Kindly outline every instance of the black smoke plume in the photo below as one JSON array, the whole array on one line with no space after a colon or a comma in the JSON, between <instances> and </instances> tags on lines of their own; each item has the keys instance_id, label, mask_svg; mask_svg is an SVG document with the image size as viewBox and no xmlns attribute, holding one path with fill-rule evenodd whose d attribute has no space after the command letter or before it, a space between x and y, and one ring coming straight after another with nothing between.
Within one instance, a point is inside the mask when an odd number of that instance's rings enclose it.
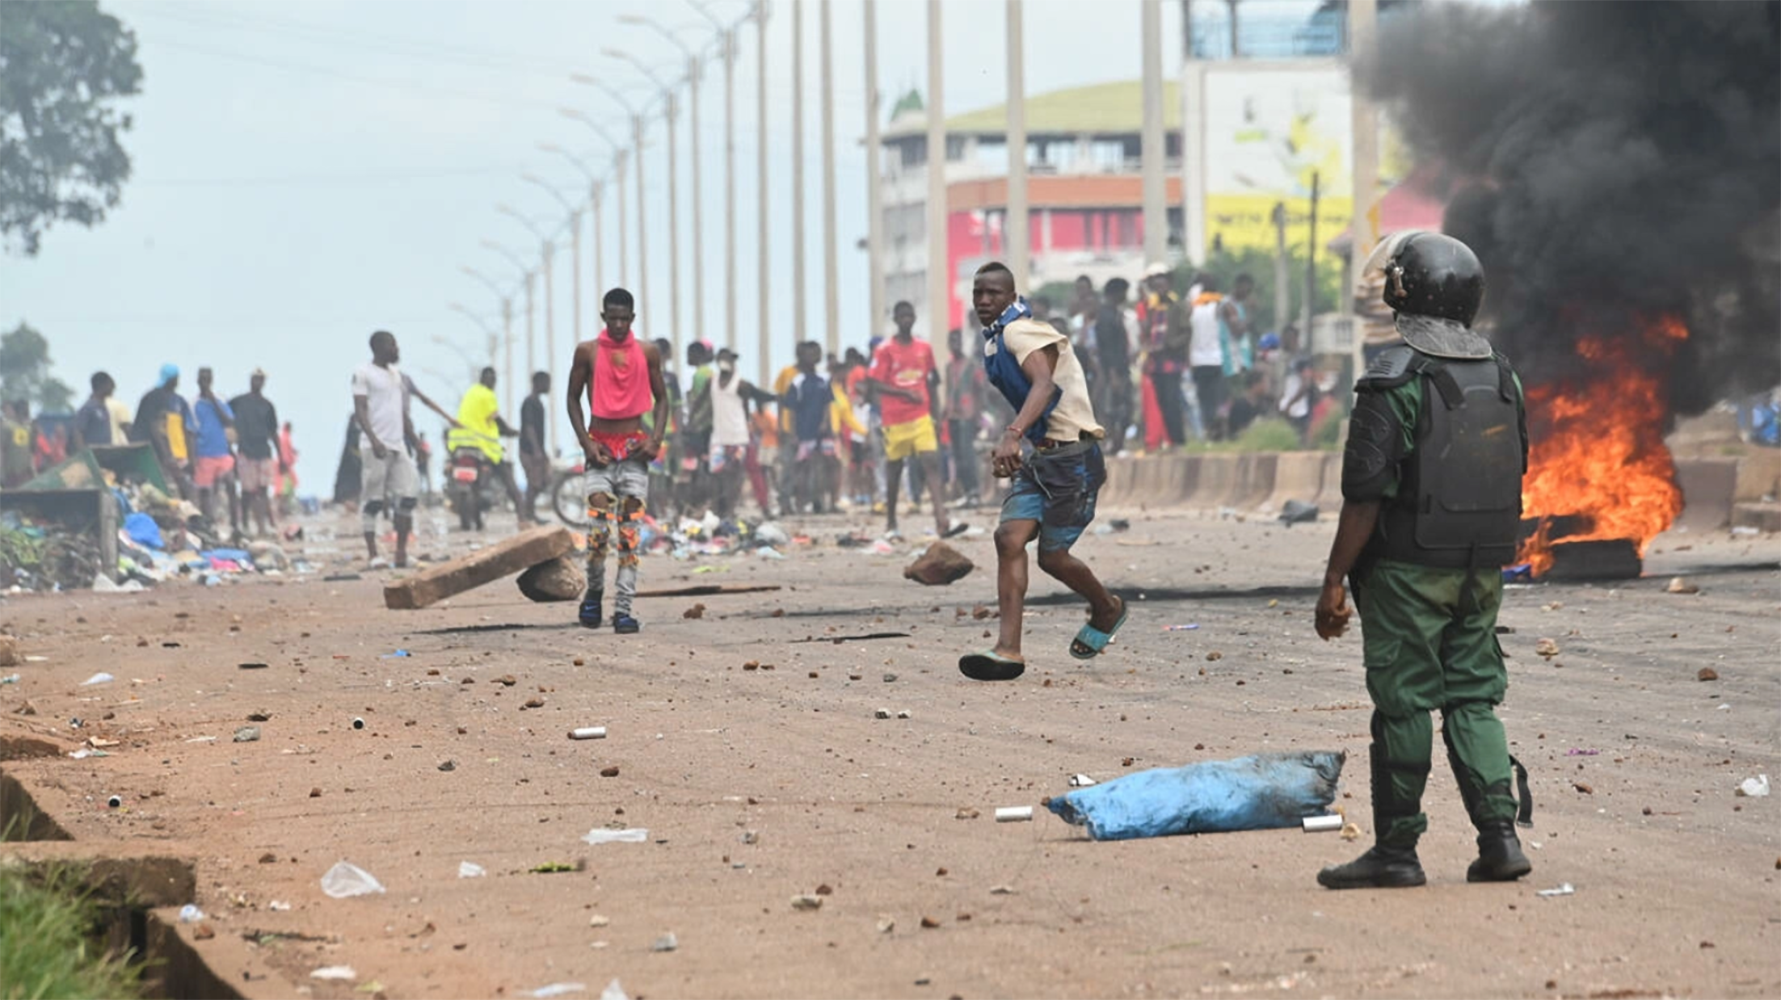
<instances>
[{"instance_id":1,"label":"black smoke plume","mask_svg":"<svg viewBox=\"0 0 1781 1000\"><path fill-rule=\"evenodd\" d=\"M1364 84L1387 107L1420 158L1440 164L1453 188L1443 228L1472 246L1487 269L1486 311L1497 344L1533 383L1577 372L1574 344L1581 335L1640 336L1640 318L1668 311L1688 321L1691 338L1668 363L1672 404L1679 413L1699 412L1719 399L1781 382L1781 4L1773 2L1576 2L1506 7L1435 3L1406 5L1381 25L1377 59L1358 70Z\"/></svg>"}]
</instances>

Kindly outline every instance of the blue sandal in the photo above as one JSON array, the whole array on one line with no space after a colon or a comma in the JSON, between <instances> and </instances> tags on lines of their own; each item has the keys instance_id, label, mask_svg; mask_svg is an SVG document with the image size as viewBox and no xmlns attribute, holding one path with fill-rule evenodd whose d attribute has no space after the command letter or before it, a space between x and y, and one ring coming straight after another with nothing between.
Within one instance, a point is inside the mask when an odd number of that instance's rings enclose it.
<instances>
[{"instance_id":1,"label":"blue sandal","mask_svg":"<svg viewBox=\"0 0 1781 1000\"><path fill-rule=\"evenodd\" d=\"M1069 652L1072 657L1079 660L1089 660L1103 652L1114 636L1125 623L1128 615L1128 608L1124 600L1120 598L1120 613L1118 618L1110 628L1104 632L1087 623L1083 625L1070 645Z\"/></svg>"},{"instance_id":2,"label":"blue sandal","mask_svg":"<svg viewBox=\"0 0 1781 1000\"><path fill-rule=\"evenodd\" d=\"M640 631L640 622L630 615L625 613L616 613L613 617L613 629L616 634L634 634Z\"/></svg>"}]
</instances>

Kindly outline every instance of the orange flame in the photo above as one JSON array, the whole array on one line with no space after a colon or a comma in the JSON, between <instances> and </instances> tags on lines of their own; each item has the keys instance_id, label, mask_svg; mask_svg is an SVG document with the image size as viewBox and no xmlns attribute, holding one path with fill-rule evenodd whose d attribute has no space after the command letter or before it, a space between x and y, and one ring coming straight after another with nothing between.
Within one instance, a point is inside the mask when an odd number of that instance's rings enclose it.
<instances>
[{"instance_id":1,"label":"orange flame","mask_svg":"<svg viewBox=\"0 0 1781 1000\"><path fill-rule=\"evenodd\" d=\"M1676 317L1662 316L1644 330L1637 349L1625 341L1588 337L1579 341L1575 353L1590 363L1591 375L1585 380L1560 382L1529 388L1526 395L1531 437L1529 468L1522 485L1524 518L1580 516L1586 523L1561 539L1549 539L1550 525L1545 523L1521 547L1516 561L1530 563L1536 577L1551 567L1553 542L1624 538L1634 541L1642 555L1654 537L1669 527L1681 510L1683 501L1663 434L1669 408L1661 370L1677 344L1689 336L1685 325Z\"/></svg>"}]
</instances>

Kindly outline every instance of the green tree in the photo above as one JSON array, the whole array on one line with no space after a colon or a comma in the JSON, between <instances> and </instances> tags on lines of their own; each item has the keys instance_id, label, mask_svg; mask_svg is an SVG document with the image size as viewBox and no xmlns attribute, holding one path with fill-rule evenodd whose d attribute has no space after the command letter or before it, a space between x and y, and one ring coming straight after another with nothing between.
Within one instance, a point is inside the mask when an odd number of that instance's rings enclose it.
<instances>
[{"instance_id":1,"label":"green tree","mask_svg":"<svg viewBox=\"0 0 1781 1000\"><path fill-rule=\"evenodd\" d=\"M0 336L0 398L7 400L25 399L31 401L40 412L65 412L73 408L74 393L70 386L50 374L52 362L47 341L39 331L22 322L17 327Z\"/></svg>"},{"instance_id":2,"label":"green tree","mask_svg":"<svg viewBox=\"0 0 1781 1000\"><path fill-rule=\"evenodd\" d=\"M82 0L43 0L39 2L0 2L0 238L8 248L30 256L37 254L43 232L60 220L90 227L103 220L106 210L118 205L122 185L131 173L131 160L120 142L120 134L132 127L131 117L115 109L118 99L138 93L142 76L134 34L95 3Z\"/></svg>"}]
</instances>

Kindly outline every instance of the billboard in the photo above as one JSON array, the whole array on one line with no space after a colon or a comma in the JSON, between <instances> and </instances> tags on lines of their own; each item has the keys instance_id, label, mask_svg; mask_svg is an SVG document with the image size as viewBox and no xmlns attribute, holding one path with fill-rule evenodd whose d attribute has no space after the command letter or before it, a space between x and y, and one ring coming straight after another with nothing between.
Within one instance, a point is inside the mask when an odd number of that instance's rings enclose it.
<instances>
[{"instance_id":1,"label":"billboard","mask_svg":"<svg viewBox=\"0 0 1781 1000\"><path fill-rule=\"evenodd\" d=\"M1207 65L1203 80L1206 250L1220 245L1228 250L1260 249L1272 252L1275 246L1274 206L1285 205L1288 248L1301 253L1309 241L1312 184L1318 187L1317 221L1318 241L1323 244L1349 226L1352 204L1350 161L1352 123L1347 70L1337 63L1320 61L1309 64L1257 64L1234 61Z\"/></svg>"}]
</instances>

